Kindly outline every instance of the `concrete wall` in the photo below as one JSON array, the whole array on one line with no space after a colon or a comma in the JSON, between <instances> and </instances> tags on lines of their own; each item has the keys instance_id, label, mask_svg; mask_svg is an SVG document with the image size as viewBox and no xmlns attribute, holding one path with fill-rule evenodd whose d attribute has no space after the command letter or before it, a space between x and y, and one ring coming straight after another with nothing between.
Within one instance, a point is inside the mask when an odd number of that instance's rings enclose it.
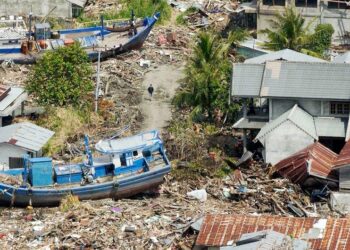
<instances>
[{"instance_id":1,"label":"concrete wall","mask_svg":"<svg viewBox=\"0 0 350 250\"><path fill-rule=\"evenodd\" d=\"M333 35L333 43L338 44L349 42L349 40L345 41L343 37L344 33L343 27L345 27L345 31L350 32L350 9L328 9L327 5L325 5L318 0L318 4L317 8L305 8L296 7L301 12L307 23L313 21L311 28L311 32L315 26L320 23L331 23L335 31ZM284 10L284 6L268 6L261 3L258 8L257 23L258 39L265 41L266 39L266 35L259 32L262 30L268 28L272 29L270 20L274 19L274 15L277 13L282 13ZM295 1L286 1L286 7L290 5L293 6Z\"/></svg>"},{"instance_id":2,"label":"concrete wall","mask_svg":"<svg viewBox=\"0 0 350 250\"><path fill-rule=\"evenodd\" d=\"M324 113L324 109L322 112L322 101L316 100L301 99L297 100L281 99L272 99L272 108L269 110L272 112L271 116L272 120L276 119L278 117L282 114L289 110L296 104L305 110L309 113L314 116L321 116L325 115L326 116L330 114L328 113ZM323 102L328 104L329 107L329 102ZM329 113L329 108L328 111Z\"/></svg>"},{"instance_id":3,"label":"concrete wall","mask_svg":"<svg viewBox=\"0 0 350 250\"><path fill-rule=\"evenodd\" d=\"M276 164L281 160L289 156L314 143L314 139L289 121L286 121L276 128L266 136L265 143L264 148L265 146L265 159L266 163Z\"/></svg>"},{"instance_id":4,"label":"concrete wall","mask_svg":"<svg viewBox=\"0 0 350 250\"><path fill-rule=\"evenodd\" d=\"M308 99L294 99L296 100L288 99L272 99L270 102L270 107L269 112L271 112L270 115L270 120L274 120L275 119L284 113L289 110L296 104L313 116L324 117L341 117L348 118L348 115L335 115L330 113L330 101L324 101Z\"/></svg>"},{"instance_id":5,"label":"concrete wall","mask_svg":"<svg viewBox=\"0 0 350 250\"><path fill-rule=\"evenodd\" d=\"M2 143L1 145L0 143L0 171L3 166L8 167L9 165L9 157L21 157L28 153L23 149L6 143Z\"/></svg>"},{"instance_id":6,"label":"concrete wall","mask_svg":"<svg viewBox=\"0 0 350 250\"><path fill-rule=\"evenodd\" d=\"M0 16L18 15L21 16L28 16L29 13L32 12L34 16L44 16L48 14L55 6L57 6L55 10L48 16L52 17L56 17L71 18L72 13L71 8L71 4L65 0L40 0L42 1L36 0L0 0Z\"/></svg>"}]
</instances>

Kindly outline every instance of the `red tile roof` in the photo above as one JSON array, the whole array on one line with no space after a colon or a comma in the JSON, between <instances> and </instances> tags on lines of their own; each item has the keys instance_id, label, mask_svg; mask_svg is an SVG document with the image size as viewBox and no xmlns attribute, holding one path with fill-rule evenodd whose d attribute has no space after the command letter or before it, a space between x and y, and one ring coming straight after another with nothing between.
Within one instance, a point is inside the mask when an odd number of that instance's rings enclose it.
<instances>
[{"instance_id":1,"label":"red tile roof","mask_svg":"<svg viewBox=\"0 0 350 250\"><path fill-rule=\"evenodd\" d=\"M344 146L341 151L337 159L334 164L334 168L336 168L337 169L347 165L350 165L350 139Z\"/></svg>"},{"instance_id":2,"label":"red tile roof","mask_svg":"<svg viewBox=\"0 0 350 250\"><path fill-rule=\"evenodd\" d=\"M2 101L7 95L11 89L11 88L6 86L0 85L0 101Z\"/></svg>"},{"instance_id":3,"label":"red tile roof","mask_svg":"<svg viewBox=\"0 0 350 250\"><path fill-rule=\"evenodd\" d=\"M275 169L278 173L284 177L290 179L294 183L303 184L306 179L310 176L312 176L335 181L338 182L338 175L333 171L332 173L332 168L338 156L338 155L329 149L318 142L315 143L296 153L291 156L286 158L275 165Z\"/></svg>"},{"instance_id":4,"label":"red tile roof","mask_svg":"<svg viewBox=\"0 0 350 250\"><path fill-rule=\"evenodd\" d=\"M308 232L320 218L302 218L286 217L263 215L259 216L237 215L206 215L197 238L196 245L201 246L226 246L231 241L236 242L243 234L266 230L273 230L290 236L294 238L303 239L303 234ZM309 244L311 248L309 249L328 249L337 250L350 248L350 218L342 219L328 218L325 231L323 233L323 237L319 239L305 239Z\"/></svg>"}]
</instances>

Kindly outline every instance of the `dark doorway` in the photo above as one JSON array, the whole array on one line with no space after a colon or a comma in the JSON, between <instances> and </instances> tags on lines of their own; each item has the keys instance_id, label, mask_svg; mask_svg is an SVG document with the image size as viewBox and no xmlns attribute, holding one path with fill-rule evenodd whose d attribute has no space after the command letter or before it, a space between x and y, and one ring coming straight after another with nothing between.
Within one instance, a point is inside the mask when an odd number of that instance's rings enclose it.
<instances>
[{"instance_id":1,"label":"dark doorway","mask_svg":"<svg viewBox=\"0 0 350 250\"><path fill-rule=\"evenodd\" d=\"M341 150L345 144L345 138L337 137L319 137L319 142L336 153L339 154Z\"/></svg>"},{"instance_id":2,"label":"dark doorway","mask_svg":"<svg viewBox=\"0 0 350 250\"><path fill-rule=\"evenodd\" d=\"M10 169L23 168L24 166L24 159L21 157L9 157L9 167Z\"/></svg>"}]
</instances>

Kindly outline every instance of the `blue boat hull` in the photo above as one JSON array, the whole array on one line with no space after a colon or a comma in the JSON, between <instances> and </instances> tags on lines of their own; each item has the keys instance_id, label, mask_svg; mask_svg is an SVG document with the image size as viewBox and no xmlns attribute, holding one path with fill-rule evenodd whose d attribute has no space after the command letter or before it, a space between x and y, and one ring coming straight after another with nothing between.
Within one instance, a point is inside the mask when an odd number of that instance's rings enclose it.
<instances>
[{"instance_id":1,"label":"blue boat hull","mask_svg":"<svg viewBox=\"0 0 350 250\"><path fill-rule=\"evenodd\" d=\"M155 21L149 24L146 28L136 35L129 40L128 42L123 45L113 49L101 52L101 60L104 60L108 58L114 57L123 53L133 50L140 49L143 45L148 36L152 29L155 23ZM98 52L93 52L95 53L90 53L88 54L91 61L93 61L93 62L98 60Z\"/></svg>"},{"instance_id":2,"label":"blue boat hull","mask_svg":"<svg viewBox=\"0 0 350 250\"><path fill-rule=\"evenodd\" d=\"M130 38L126 43L121 45L117 44L115 48L109 49L101 52L101 56L100 59L103 60L113 57L132 50L140 49L147 38L153 27L157 21L159 17L159 12L155 16L145 19L149 21L148 22L144 29L137 34ZM32 56L29 55L21 58L13 57L9 56L8 58L4 59L0 58L0 63L4 61L9 60L17 64L34 64L40 56L40 52L38 55ZM98 27L84 28L80 29L70 30L62 30L60 34L71 33L79 33L85 31L97 30L101 28L100 26ZM89 59L94 62L98 60L98 51L88 52ZM110 31L103 29L102 33L106 36Z\"/></svg>"},{"instance_id":3,"label":"blue boat hull","mask_svg":"<svg viewBox=\"0 0 350 250\"><path fill-rule=\"evenodd\" d=\"M136 194L156 187L162 183L164 175L170 172L170 166L168 165L163 167L138 174L118 179L117 181L113 181L97 184L90 184L83 186L79 186L68 188L30 188L32 189L17 187L0 183L0 205L11 206L25 206L29 205L36 206L54 206L59 204L60 202L66 195L71 194L77 196L81 200L90 200L108 198L118 199L125 197L129 197Z\"/></svg>"}]
</instances>

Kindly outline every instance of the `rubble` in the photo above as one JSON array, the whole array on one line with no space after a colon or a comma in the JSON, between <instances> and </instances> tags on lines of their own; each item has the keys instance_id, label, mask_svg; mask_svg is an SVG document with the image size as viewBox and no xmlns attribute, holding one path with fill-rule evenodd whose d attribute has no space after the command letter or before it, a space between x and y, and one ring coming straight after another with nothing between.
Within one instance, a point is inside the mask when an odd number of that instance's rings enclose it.
<instances>
[{"instance_id":1,"label":"rubble","mask_svg":"<svg viewBox=\"0 0 350 250\"><path fill-rule=\"evenodd\" d=\"M174 246L181 246L191 248L196 236L196 230L200 227L201 219L205 214L212 213L239 214L265 214L293 216L295 212L288 209L289 203L303 212L305 216L313 216L338 215L322 207L324 203L311 204L308 196L297 186L284 179L269 179L269 169L253 161L253 164L240 169L247 188L243 193L237 188L241 185L234 181L235 171L227 177L221 178L212 178L204 177L194 180L177 181L172 174L166 177L166 181L157 191L127 199L113 201L109 199L94 201L74 202L68 209L54 208L35 208L31 210L8 208L1 210L1 221L3 225L0 231L0 245L20 249L32 247L37 248L49 246L72 248L79 247L104 248L112 248L116 246L120 249L140 248L168 248ZM207 199L204 203L195 199L189 199L186 194L197 189L203 189L207 194ZM229 191L229 197L224 196L224 188Z\"/></svg>"}]
</instances>

